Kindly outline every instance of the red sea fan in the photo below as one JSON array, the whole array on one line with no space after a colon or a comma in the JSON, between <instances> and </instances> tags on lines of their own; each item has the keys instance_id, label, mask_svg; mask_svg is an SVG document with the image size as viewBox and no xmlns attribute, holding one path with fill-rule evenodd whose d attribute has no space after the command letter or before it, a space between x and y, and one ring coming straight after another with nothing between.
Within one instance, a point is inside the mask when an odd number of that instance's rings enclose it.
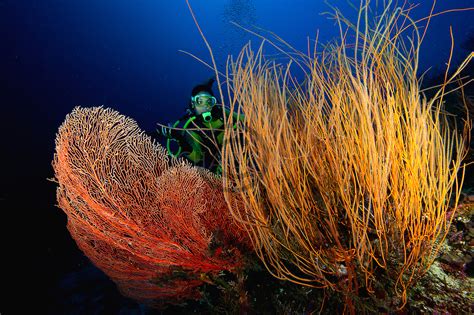
<instances>
[{"instance_id":1,"label":"red sea fan","mask_svg":"<svg viewBox=\"0 0 474 315\"><path fill-rule=\"evenodd\" d=\"M203 283L204 275L216 275L222 271L233 271L242 266L242 256L238 248L248 248L249 242L243 230L233 222L225 202L220 179L207 171L191 166L183 161L169 160L164 149L143 133L134 121L110 109L77 107L66 118L57 135L53 166L58 184L57 196L59 207L68 215L68 229L81 250L116 283L123 294L139 301L153 304L164 300L171 302L189 298L199 298L197 287Z\"/></svg>"}]
</instances>

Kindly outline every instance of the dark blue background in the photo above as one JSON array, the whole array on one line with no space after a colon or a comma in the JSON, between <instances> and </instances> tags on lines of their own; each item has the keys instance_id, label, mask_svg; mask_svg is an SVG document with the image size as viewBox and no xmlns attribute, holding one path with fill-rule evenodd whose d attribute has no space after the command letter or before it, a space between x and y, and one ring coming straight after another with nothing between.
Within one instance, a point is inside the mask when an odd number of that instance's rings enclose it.
<instances>
[{"instance_id":1,"label":"dark blue background","mask_svg":"<svg viewBox=\"0 0 474 315\"><path fill-rule=\"evenodd\" d=\"M0 300L0 313L9 301L18 313L34 304L40 314L52 306L57 310L69 305L90 303L91 310L104 304L104 300L119 299L111 284L89 265L71 239L65 227L66 217L55 205L55 185L45 179L54 176L50 164L53 156L55 133L66 115L77 105L87 106L102 105L109 106L135 119L143 129L152 135L156 123L173 121L184 113L192 86L212 76L212 71L178 50L185 50L209 62L209 55L191 17L184 0L80 0L14 0L0 0L0 85L1 167L0 196L2 239L2 280L8 277L13 280L2 286L8 290ZM260 40L228 24L231 19L245 26L254 25L273 31L299 49L306 51L307 37L314 38L318 29L323 43L337 35L339 31L332 21L319 13L331 10L323 1L297 0L208 0L191 2L201 26L214 50L218 64L221 70L229 53L235 55L250 38L256 47ZM459 46L473 30L474 12L449 13L433 19L421 53L421 71L428 68L443 69L448 58L450 46L449 25L453 26L455 41L455 60L459 61L468 54ZM440 1L435 11L472 6L472 0ZM432 1L423 2L414 12L414 18L427 16ZM344 1L329 1L354 18L356 14ZM102 297L97 301L88 299L90 295Z\"/></svg>"}]
</instances>

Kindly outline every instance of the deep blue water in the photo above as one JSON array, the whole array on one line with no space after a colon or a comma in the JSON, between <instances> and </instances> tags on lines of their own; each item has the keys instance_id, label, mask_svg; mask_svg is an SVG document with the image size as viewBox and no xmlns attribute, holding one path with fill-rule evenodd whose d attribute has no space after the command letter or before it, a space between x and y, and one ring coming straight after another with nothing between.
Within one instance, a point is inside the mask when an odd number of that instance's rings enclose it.
<instances>
[{"instance_id":1,"label":"deep blue water","mask_svg":"<svg viewBox=\"0 0 474 315\"><path fill-rule=\"evenodd\" d=\"M50 164L53 155L55 134L64 117L76 105L88 106L99 105L109 106L137 120L140 126L152 135L156 122L166 123L180 117L187 105L191 87L213 75L212 71L178 50L187 51L209 62L209 54L197 30L184 0L93 0L14 0L0 0L0 85L1 167L0 196L2 239L2 279L13 279L4 285L8 293L0 298L0 313L9 306L20 315L25 308L36 307L39 313L45 313L48 309L63 310L77 302L90 310L100 306L111 312L136 307L124 303L105 277L91 267L72 241L65 227L66 216L55 206L55 185L45 179L54 176ZM231 25L230 20L245 26L257 26L274 32L299 49L306 51L307 37L313 38L319 28L321 43L326 42L338 34L337 27L321 13L331 10L323 1L297 0L193 0L192 5L200 24L214 51L221 70L229 54L236 55L245 43L251 39L255 47L260 43L259 39ZM433 19L422 47L421 71L431 67L436 70L443 69L448 59L450 46L449 26L452 25L455 39L455 62L461 60L468 53L460 46L473 31L474 11L445 14ZM439 1L435 11L468 7L474 4L471 0ZM412 13L415 18L427 16L432 2L419 0L423 3ZM355 11L343 1L328 1L338 7L350 17L355 17ZM98 288L106 288L102 297L96 292ZM118 301L115 309L111 308L110 301Z\"/></svg>"}]
</instances>

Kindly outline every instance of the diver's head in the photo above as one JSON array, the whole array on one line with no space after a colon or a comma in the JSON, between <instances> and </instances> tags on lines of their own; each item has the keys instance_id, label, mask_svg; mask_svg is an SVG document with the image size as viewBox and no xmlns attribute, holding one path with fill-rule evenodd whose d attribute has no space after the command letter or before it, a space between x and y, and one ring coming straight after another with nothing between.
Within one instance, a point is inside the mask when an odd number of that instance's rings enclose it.
<instances>
[{"instance_id":1,"label":"diver's head","mask_svg":"<svg viewBox=\"0 0 474 315\"><path fill-rule=\"evenodd\" d=\"M202 91L191 97L191 104L194 111L197 116L203 115L202 116L205 121L210 121L212 118L211 113L212 109L216 103L216 98L212 95L206 91Z\"/></svg>"}]
</instances>

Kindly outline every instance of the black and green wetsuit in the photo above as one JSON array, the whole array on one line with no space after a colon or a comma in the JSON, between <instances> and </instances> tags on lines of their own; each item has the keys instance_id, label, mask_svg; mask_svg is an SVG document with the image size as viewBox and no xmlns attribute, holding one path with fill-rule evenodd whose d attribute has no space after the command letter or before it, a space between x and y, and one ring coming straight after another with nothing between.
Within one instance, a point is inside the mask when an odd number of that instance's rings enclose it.
<instances>
[{"instance_id":1,"label":"black and green wetsuit","mask_svg":"<svg viewBox=\"0 0 474 315\"><path fill-rule=\"evenodd\" d=\"M170 155L177 157L183 156L196 165L202 166L209 169L214 172L219 173L220 169L220 153L224 140L224 120L221 106L217 105L212 108L211 114L213 118L209 121L205 121L201 115L189 114L184 116L173 124L170 137L167 142L167 148ZM173 150L171 147L173 140L177 142L178 148ZM234 115L234 120L243 120L243 116ZM226 108L226 114L230 113Z\"/></svg>"}]
</instances>

